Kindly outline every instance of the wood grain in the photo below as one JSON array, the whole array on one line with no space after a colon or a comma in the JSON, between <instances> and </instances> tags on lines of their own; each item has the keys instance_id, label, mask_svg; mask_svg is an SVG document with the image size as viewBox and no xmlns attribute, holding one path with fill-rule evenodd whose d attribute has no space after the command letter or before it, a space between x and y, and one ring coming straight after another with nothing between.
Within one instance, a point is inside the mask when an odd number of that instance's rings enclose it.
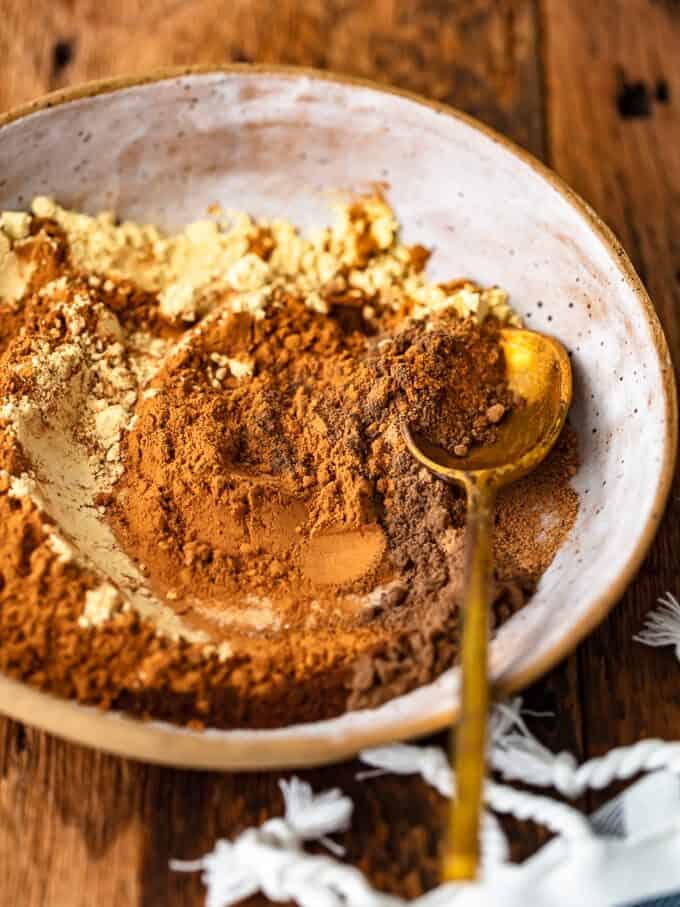
<instances>
[{"instance_id":1,"label":"wood grain","mask_svg":"<svg viewBox=\"0 0 680 907\"><path fill-rule=\"evenodd\" d=\"M680 7L655 0L620 0L608 3L553 0L368 0L192 0L122 0L112 5L93 0L4 0L0 47L0 110L74 82L172 63L250 61L313 65L370 77L431 96L471 112L547 160L604 215L631 252L656 301L676 357L680 355L680 175L678 103L680 96ZM0 907L79 907L101 902L117 907L193 907L203 902L199 879L169 873L168 858L196 856L210 849L216 837L229 836L281 809L276 774L236 776L174 771L130 763L64 743L5 719L0 724ZM644 649L630 640L659 593L676 586L679 533L677 491L654 550L619 609L571 658L528 692L527 705L556 715L538 722L547 745L586 755L652 733L671 737L680 734L680 695L672 654ZM354 781L356 765L348 764L305 774L317 788L338 784L356 796L355 832L347 836L348 853L381 887L411 896L434 882L441 802L419 781L381 779L361 786ZM520 855L536 841L529 830L512 827L514 849ZM628 115L646 108L647 118Z\"/></svg>"},{"instance_id":2,"label":"wood grain","mask_svg":"<svg viewBox=\"0 0 680 907\"><path fill-rule=\"evenodd\" d=\"M680 121L677 114L680 97L680 8L677 4L632 0L602 4L576 0L564 5L560 0L545 0L543 7L546 39L545 58L551 163L564 178L589 201L620 237L650 292L666 332L676 368L680 362L680 158L675 150L680 139ZM671 650L648 650L632 640L658 596L669 590L677 592L680 543L680 503L677 480L661 530L640 574L609 619L578 649L586 748L589 754L600 754L613 745L630 743L644 736L676 738L680 735L680 692L678 668Z\"/></svg>"}]
</instances>

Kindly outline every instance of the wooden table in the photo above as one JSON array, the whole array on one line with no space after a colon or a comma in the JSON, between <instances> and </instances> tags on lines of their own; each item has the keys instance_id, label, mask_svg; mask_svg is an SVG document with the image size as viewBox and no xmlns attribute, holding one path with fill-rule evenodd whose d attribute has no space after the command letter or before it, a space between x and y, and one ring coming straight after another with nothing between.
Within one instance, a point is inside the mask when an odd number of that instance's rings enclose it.
<instances>
[{"instance_id":1,"label":"wooden table","mask_svg":"<svg viewBox=\"0 0 680 907\"><path fill-rule=\"evenodd\" d=\"M426 94L472 113L507 134L547 162L593 205L622 239L657 305L677 364L680 358L680 5L676 0L281 0L120 0L116 3L83 0L4 0L0 13L0 110L71 83L173 63L251 61L312 65L370 77ZM276 775L225 776L148 767L78 748L7 720L0 720L0 905L28 907L129 907L178 907L203 903L200 880L169 873L168 858L205 854L219 836L229 836L281 809ZM659 594L678 589L680 506L676 487L660 533L642 571L610 618L567 661L527 692L531 707L552 710L556 717L539 721L540 736L553 748L568 748L583 758L646 736L680 737L680 669L670 650L650 650L631 641ZM317 787L339 784L355 795L356 811L348 853L380 886L411 896L435 882L440 801L421 782L383 779L359 786L354 780L354 764L304 774ZM516 827L512 840L517 854L528 850L534 838Z\"/></svg>"}]
</instances>

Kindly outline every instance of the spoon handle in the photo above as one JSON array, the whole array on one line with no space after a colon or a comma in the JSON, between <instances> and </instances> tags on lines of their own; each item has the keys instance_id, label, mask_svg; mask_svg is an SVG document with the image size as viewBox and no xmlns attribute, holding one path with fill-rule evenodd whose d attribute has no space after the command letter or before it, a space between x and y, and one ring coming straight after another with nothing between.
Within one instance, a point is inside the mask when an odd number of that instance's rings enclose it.
<instances>
[{"instance_id":1,"label":"spoon handle","mask_svg":"<svg viewBox=\"0 0 680 907\"><path fill-rule=\"evenodd\" d=\"M457 728L451 733L451 762L455 761L456 795L452 800L444 860L444 877L447 881L472 879L476 878L479 861L479 830L485 770L487 721L489 701L489 691L487 658L493 563L492 546L495 489L492 485L468 482L466 486L467 496L467 519L465 565L465 588L462 649L462 693L461 712Z\"/></svg>"}]
</instances>

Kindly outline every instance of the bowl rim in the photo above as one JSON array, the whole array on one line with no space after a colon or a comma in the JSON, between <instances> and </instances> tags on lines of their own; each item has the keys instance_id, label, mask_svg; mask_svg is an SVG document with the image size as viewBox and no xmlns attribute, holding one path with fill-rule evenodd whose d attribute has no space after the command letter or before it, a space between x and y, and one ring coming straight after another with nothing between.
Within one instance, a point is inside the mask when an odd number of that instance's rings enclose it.
<instances>
[{"instance_id":1,"label":"bowl rim","mask_svg":"<svg viewBox=\"0 0 680 907\"><path fill-rule=\"evenodd\" d=\"M652 543L662 517L674 474L678 440L678 410L675 374L667 341L652 301L616 235L583 198L545 164L511 140L475 118L448 105L414 93L370 80L325 70L277 64L232 63L158 67L144 73L102 78L52 92L0 114L0 129L33 114L78 100L150 84L195 75L261 75L291 79L306 78L328 83L363 88L404 99L465 123L523 162L556 190L586 222L618 263L628 286L638 301L651 334L660 369L665 406L665 429L659 478L652 508L635 546L621 571L572 629L546 653L507 679L501 678L496 690L505 695L528 685L566 657L608 614L636 575ZM227 745L229 731L209 731L226 737L208 736L206 732L158 722L146 722L121 712L106 713L39 690L5 675L0 675L0 710L15 719L35 725L70 740L145 761L189 767L233 770L316 765L340 760L387 739L403 739L438 731L456 718L456 709L448 707L427 718L404 717L378 729L347 735L329 733L321 740L298 731L319 724L293 725L273 731L248 731L268 741L267 752L256 756L252 744L234 740ZM203 757L192 746L190 758L168 745L173 736L177 742L188 735L211 743ZM89 733L82 728L92 720ZM128 735L118 735L128 725ZM295 739L285 737L288 730Z\"/></svg>"}]
</instances>

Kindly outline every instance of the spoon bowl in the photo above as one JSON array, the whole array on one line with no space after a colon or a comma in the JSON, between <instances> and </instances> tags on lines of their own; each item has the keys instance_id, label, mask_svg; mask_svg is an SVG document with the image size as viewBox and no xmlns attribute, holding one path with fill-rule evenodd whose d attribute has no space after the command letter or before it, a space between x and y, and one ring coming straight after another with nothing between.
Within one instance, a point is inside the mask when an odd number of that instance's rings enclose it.
<instances>
[{"instance_id":1,"label":"spoon bowl","mask_svg":"<svg viewBox=\"0 0 680 907\"><path fill-rule=\"evenodd\" d=\"M404 437L411 454L432 472L445 480L467 487L468 483L490 480L498 487L517 480L531 471L543 460L558 438L564 424L572 395L572 374L568 356L562 344L549 336L517 328L505 328L500 331L500 342L504 354L508 386L521 401L500 423L494 444L472 446L466 457L457 456L432 443L420 434L412 433L407 425L402 426Z\"/></svg>"},{"instance_id":2,"label":"spoon bowl","mask_svg":"<svg viewBox=\"0 0 680 907\"><path fill-rule=\"evenodd\" d=\"M451 749L457 780L457 797L452 802L443 873L445 880L475 879L479 862L479 825L483 788L487 717L489 700L488 661L488 637L489 615L493 592L492 540L495 496L499 488L526 475L544 459L557 440L563 427L572 397L572 376L569 358L563 346L551 337L525 330L509 328L500 331L500 343L504 354L506 379L518 402L501 423L494 443L474 448L463 457L458 457L412 433L406 424L402 428L406 444L414 458L441 479L464 487L467 497L467 522L462 654L462 705L459 725L451 740Z\"/></svg>"}]
</instances>

